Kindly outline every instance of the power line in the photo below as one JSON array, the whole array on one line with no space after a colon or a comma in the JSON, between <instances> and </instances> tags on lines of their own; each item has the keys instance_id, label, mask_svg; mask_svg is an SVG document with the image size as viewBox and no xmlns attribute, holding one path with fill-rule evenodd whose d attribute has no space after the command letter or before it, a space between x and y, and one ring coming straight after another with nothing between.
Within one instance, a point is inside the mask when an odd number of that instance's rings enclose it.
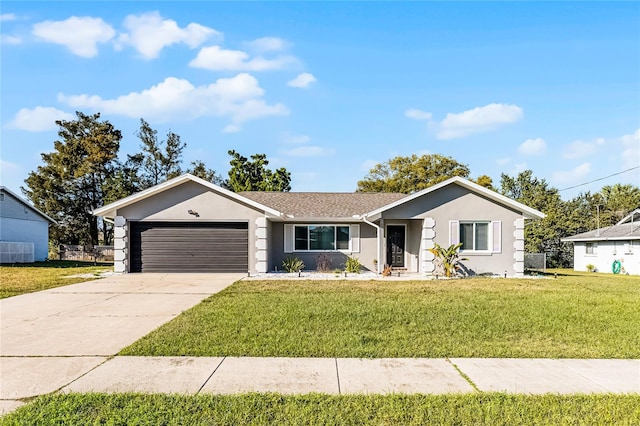
<instances>
[{"instance_id":1,"label":"power line","mask_svg":"<svg viewBox=\"0 0 640 426\"><path fill-rule=\"evenodd\" d=\"M640 165L609 175L604 177L603 177L587 182L583 183L573 186L562 189L559 190L559 192L575 188L586 185L612 177L633 170L640 168Z\"/></svg>"}]
</instances>

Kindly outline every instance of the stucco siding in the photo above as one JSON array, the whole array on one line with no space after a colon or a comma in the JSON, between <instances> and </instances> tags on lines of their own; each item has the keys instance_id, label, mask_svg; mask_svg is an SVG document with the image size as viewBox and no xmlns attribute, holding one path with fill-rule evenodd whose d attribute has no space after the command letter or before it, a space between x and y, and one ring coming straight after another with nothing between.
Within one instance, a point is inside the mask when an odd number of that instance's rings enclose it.
<instances>
[{"instance_id":1,"label":"stucco siding","mask_svg":"<svg viewBox=\"0 0 640 426\"><path fill-rule=\"evenodd\" d=\"M296 257L301 259L305 264L305 270L316 270L318 256L325 255L329 257L332 269L344 269L344 265L348 256L352 256L358 258L360 262L366 270L376 271L374 260L377 260L377 245L376 229L365 223L352 223L350 224L358 224L360 228L360 252L354 252L328 251L316 252L309 252L295 251L291 253L285 253L284 248L284 223L280 222L272 222L269 244L270 259L269 264L269 271L282 270L282 263L285 258L290 257ZM296 221L295 225L303 225L308 223L303 222L297 223ZM340 225L349 225L350 223L346 223L341 222ZM332 223L327 223L327 225L335 225ZM319 222L313 222L313 224L319 224Z\"/></svg>"},{"instance_id":2,"label":"stucco siding","mask_svg":"<svg viewBox=\"0 0 640 426\"><path fill-rule=\"evenodd\" d=\"M34 261L43 261L47 259L48 255L48 222L41 220L27 220L2 217L0 220L0 241L9 242L34 242Z\"/></svg>"},{"instance_id":3,"label":"stucco siding","mask_svg":"<svg viewBox=\"0 0 640 426\"><path fill-rule=\"evenodd\" d=\"M586 254L586 242L574 242L574 270L579 271L587 271L587 265L595 265L597 272L608 273L612 273L612 265L615 260L619 260L627 273L634 275L640 275L640 241L635 240L630 248L629 240L624 241L605 241L597 242L596 254Z\"/></svg>"},{"instance_id":4,"label":"stucco siding","mask_svg":"<svg viewBox=\"0 0 640 426\"><path fill-rule=\"evenodd\" d=\"M198 222L205 222L218 221L231 222L235 221L248 223L249 251L249 268L251 272L261 272L258 268L262 269L264 261L262 258L265 254L261 252L259 260L257 254L258 224L263 222L256 219L264 219L264 213L218 193L210 190L194 182L187 182L183 184L160 193L131 205L118 209L117 215L125 218L127 222L136 221Z\"/></svg>"},{"instance_id":5,"label":"stucco siding","mask_svg":"<svg viewBox=\"0 0 640 426\"><path fill-rule=\"evenodd\" d=\"M384 212L382 216L386 224L394 223L400 218L422 219L430 217L435 221L433 241L444 247L448 247L450 240L450 221L501 221L501 251L497 253L484 253L462 252L461 256L469 259L461 262L470 274L486 274L490 273L511 276L518 275L522 272L516 270L515 247L515 220L523 217L520 213L492 201L458 185L450 185L425 197L421 197ZM406 249L413 254L418 254L420 249L420 237L422 222L416 220L407 239L411 246Z\"/></svg>"}]
</instances>

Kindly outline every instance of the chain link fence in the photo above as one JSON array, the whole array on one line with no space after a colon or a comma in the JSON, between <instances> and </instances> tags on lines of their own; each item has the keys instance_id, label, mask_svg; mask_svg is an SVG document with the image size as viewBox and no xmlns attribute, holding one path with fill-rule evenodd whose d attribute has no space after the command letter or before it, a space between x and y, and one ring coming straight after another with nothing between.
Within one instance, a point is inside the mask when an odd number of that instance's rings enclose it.
<instances>
[{"instance_id":1,"label":"chain link fence","mask_svg":"<svg viewBox=\"0 0 640 426\"><path fill-rule=\"evenodd\" d=\"M524 265L525 271L546 272L546 253L526 253L524 257Z\"/></svg>"}]
</instances>

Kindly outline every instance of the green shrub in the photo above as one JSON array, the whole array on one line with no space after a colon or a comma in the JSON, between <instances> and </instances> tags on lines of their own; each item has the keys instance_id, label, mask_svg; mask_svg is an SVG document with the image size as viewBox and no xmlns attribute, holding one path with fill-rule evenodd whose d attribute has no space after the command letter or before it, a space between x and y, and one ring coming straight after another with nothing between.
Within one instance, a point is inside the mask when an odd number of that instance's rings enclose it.
<instances>
[{"instance_id":1,"label":"green shrub","mask_svg":"<svg viewBox=\"0 0 640 426\"><path fill-rule=\"evenodd\" d=\"M586 267L587 272L596 272L597 270L596 266L592 264L587 264Z\"/></svg>"},{"instance_id":2,"label":"green shrub","mask_svg":"<svg viewBox=\"0 0 640 426\"><path fill-rule=\"evenodd\" d=\"M345 271L351 273L360 273L362 266L358 258L349 256L346 261L345 264Z\"/></svg>"},{"instance_id":3,"label":"green shrub","mask_svg":"<svg viewBox=\"0 0 640 426\"><path fill-rule=\"evenodd\" d=\"M296 257L288 257L283 260L282 266L284 271L287 272L299 272L303 270L305 266L304 262L300 259Z\"/></svg>"}]
</instances>

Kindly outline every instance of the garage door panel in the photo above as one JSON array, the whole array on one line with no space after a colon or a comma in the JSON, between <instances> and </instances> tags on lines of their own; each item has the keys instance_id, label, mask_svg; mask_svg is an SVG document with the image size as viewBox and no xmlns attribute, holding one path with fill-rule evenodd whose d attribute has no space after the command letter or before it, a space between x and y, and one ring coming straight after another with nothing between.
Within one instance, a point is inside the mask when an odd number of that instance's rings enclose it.
<instances>
[{"instance_id":1,"label":"garage door panel","mask_svg":"<svg viewBox=\"0 0 640 426\"><path fill-rule=\"evenodd\" d=\"M131 248L130 259L132 272L244 272L248 270L248 223L182 223L148 222L133 222L131 228Z\"/></svg>"}]
</instances>

